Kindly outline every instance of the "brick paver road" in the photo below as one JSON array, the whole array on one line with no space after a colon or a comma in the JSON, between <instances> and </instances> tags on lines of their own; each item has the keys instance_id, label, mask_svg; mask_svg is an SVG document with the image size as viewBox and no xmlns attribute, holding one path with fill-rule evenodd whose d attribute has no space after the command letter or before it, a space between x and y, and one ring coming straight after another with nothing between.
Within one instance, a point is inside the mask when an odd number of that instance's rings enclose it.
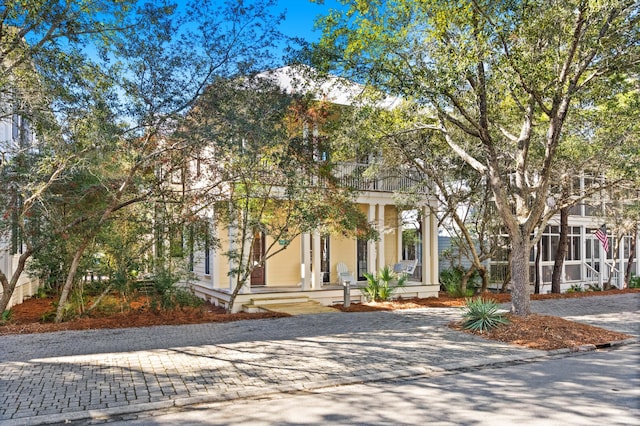
<instances>
[{"instance_id":1,"label":"brick paver road","mask_svg":"<svg viewBox=\"0 0 640 426\"><path fill-rule=\"evenodd\" d=\"M407 311L359 313L329 313L268 320L257 320L228 323L107 330L73 331L31 335L0 336L0 423L11 425L61 422L67 419L108 416L143 410L260 395L269 393L431 373L443 370L545 356L545 352L510 346L450 330L445 324L459 317L459 309L420 309ZM555 314L640 336L640 294L557 300L531 303L534 311Z\"/></svg>"}]
</instances>

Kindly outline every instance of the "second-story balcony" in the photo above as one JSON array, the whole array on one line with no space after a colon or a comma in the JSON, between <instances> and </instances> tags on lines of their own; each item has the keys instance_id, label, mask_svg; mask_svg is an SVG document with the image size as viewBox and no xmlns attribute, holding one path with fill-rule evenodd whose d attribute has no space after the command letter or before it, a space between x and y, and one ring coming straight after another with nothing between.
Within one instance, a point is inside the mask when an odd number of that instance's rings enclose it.
<instances>
[{"instance_id":1,"label":"second-story balcony","mask_svg":"<svg viewBox=\"0 0 640 426\"><path fill-rule=\"evenodd\" d=\"M388 193L399 192L411 192L425 195L429 193L427 182L424 176L414 169L384 169L373 170L370 164L350 162L339 162L332 165L332 174L338 180L333 184L359 192L384 192ZM276 185L284 177L282 171L271 165L264 163L264 167L260 173L265 183L270 182ZM300 179L305 179L308 186L325 186L329 183L324 179L316 176L310 177L308 172L302 168L296 173Z\"/></svg>"},{"instance_id":2,"label":"second-story balcony","mask_svg":"<svg viewBox=\"0 0 640 426\"><path fill-rule=\"evenodd\" d=\"M385 193L404 192L425 195L430 193L428 182L425 176L414 169L407 168L397 169L393 168L373 169L370 164L353 162L338 162L331 165L331 173L334 177L331 184L324 178L318 176L317 172L312 172L302 165L295 171L286 172L273 163L263 160L252 171L253 176L263 184L277 187L291 185L291 178L295 179L297 185L306 185L315 187L336 186L353 190L359 192L370 192ZM193 188L205 186L209 180L221 179L217 175L221 168L203 174L186 173L192 178L188 186ZM180 182L172 180L172 184L182 186ZM174 175L177 178L182 179L182 173ZM227 183L233 185L232 180Z\"/></svg>"},{"instance_id":3,"label":"second-story balcony","mask_svg":"<svg viewBox=\"0 0 640 426\"><path fill-rule=\"evenodd\" d=\"M372 171L370 164L360 163L340 162L335 165L334 174L339 180L340 184L346 187L359 191L388 192L406 191L427 194L429 190L425 176L414 169L385 169Z\"/></svg>"}]
</instances>

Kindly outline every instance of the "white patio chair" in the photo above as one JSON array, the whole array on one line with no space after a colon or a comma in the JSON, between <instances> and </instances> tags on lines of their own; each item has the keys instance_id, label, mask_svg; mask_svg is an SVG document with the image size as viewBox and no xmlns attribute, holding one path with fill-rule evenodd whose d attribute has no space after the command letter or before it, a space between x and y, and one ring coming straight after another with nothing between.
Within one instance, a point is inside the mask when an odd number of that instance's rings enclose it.
<instances>
[{"instance_id":1,"label":"white patio chair","mask_svg":"<svg viewBox=\"0 0 640 426\"><path fill-rule=\"evenodd\" d=\"M336 268L338 273L338 277L339 283L343 285L348 282L351 284L355 284L356 282L353 273L349 271L347 267L344 263L341 262L337 264Z\"/></svg>"},{"instance_id":2,"label":"white patio chair","mask_svg":"<svg viewBox=\"0 0 640 426\"><path fill-rule=\"evenodd\" d=\"M405 272L406 273L411 276L414 272L416 268L418 263L418 259L416 259L412 261L407 261Z\"/></svg>"},{"instance_id":3,"label":"white patio chair","mask_svg":"<svg viewBox=\"0 0 640 426\"><path fill-rule=\"evenodd\" d=\"M393 269L395 273L399 274L403 274L412 275L417 267L418 261L417 259L413 260L404 260L399 262L394 265Z\"/></svg>"}]
</instances>

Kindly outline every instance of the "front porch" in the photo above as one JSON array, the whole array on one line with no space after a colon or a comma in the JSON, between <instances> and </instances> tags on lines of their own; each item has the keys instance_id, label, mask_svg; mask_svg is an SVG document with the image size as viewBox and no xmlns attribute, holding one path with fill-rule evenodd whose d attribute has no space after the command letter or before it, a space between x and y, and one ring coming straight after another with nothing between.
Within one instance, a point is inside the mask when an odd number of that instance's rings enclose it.
<instances>
[{"instance_id":1,"label":"front porch","mask_svg":"<svg viewBox=\"0 0 640 426\"><path fill-rule=\"evenodd\" d=\"M324 284L318 289L303 290L300 285L294 286L278 287L274 286L252 287L251 292L238 294L234 303L232 312L251 311L259 311L261 305L269 304L296 303L302 303L308 300L315 301L325 306L329 306L344 303L344 286L337 284ZM438 296L439 284L425 284L409 280L403 288L399 288L395 294L395 298L410 298L417 297L422 298ZM195 294L217 306L227 308L230 300L231 289L213 289L196 283L191 285ZM365 282L360 282L350 287L350 303L362 303L367 301L359 289L365 286Z\"/></svg>"},{"instance_id":2,"label":"front porch","mask_svg":"<svg viewBox=\"0 0 640 426\"><path fill-rule=\"evenodd\" d=\"M357 288L366 284L365 273L375 273L383 268L403 264L411 265L409 279L404 288L399 289L396 296L404 298L437 296L439 288L437 232L437 219L426 204L408 216L396 207L391 193L368 193L359 195L356 201L371 223L380 234L377 240L362 240L337 233L323 233L316 231L304 233L289 241L276 240L261 232L255 232L252 242L245 244L243 259L250 259L254 265L234 301L233 312L245 311L273 299L275 303L293 303L297 300L313 300L327 307L344 302L344 291L339 275L339 268L346 269L356 282L351 286L350 302L357 303L365 299ZM213 249L201 256L197 256L192 272L196 279L188 284L199 297L225 308L229 306L232 290L237 284L237 277L225 252L235 239L236 229L232 226L227 229L222 228L217 231L222 238L221 249Z\"/></svg>"}]
</instances>

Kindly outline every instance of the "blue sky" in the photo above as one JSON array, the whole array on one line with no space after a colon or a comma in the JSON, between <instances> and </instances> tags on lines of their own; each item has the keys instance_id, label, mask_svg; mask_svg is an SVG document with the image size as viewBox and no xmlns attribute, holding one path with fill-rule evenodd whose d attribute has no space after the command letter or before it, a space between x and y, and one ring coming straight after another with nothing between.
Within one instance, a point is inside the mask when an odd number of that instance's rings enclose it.
<instances>
[{"instance_id":1,"label":"blue sky","mask_svg":"<svg viewBox=\"0 0 640 426\"><path fill-rule=\"evenodd\" d=\"M341 9L345 7L337 0L324 0L321 4L313 3L309 0L276 0L276 7L270 11L275 15L285 12L285 19L278 28L285 36L301 38L309 42L314 42L319 40L321 36L321 30L314 30L314 25L317 17L325 15L332 9ZM287 46L283 43L280 48L281 52L276 52L279 56L283 57ZM211 0L214 5L223 5L227 0ZM180 6L184 5L190 0L172 0ZM242 0L246 3L250 3L256 0Z\"/></svg>"},{"instance_id":2,"label":"blue sky","mask_svg":"<svg viewBox=\"0 0 640 426\"><path fill-rule=\"evenodd\" d=\"M278 10L287 10L285 21L281 27L281 31L288 36L302 37L308 41L317 41L321 34L319 30L313 31L315 19L318 15L324 15L331 9L339 9L342 5L336 0L325 0L323 5L312 3L308 0L278 0Z\"/></svg>"}]
</instances>

